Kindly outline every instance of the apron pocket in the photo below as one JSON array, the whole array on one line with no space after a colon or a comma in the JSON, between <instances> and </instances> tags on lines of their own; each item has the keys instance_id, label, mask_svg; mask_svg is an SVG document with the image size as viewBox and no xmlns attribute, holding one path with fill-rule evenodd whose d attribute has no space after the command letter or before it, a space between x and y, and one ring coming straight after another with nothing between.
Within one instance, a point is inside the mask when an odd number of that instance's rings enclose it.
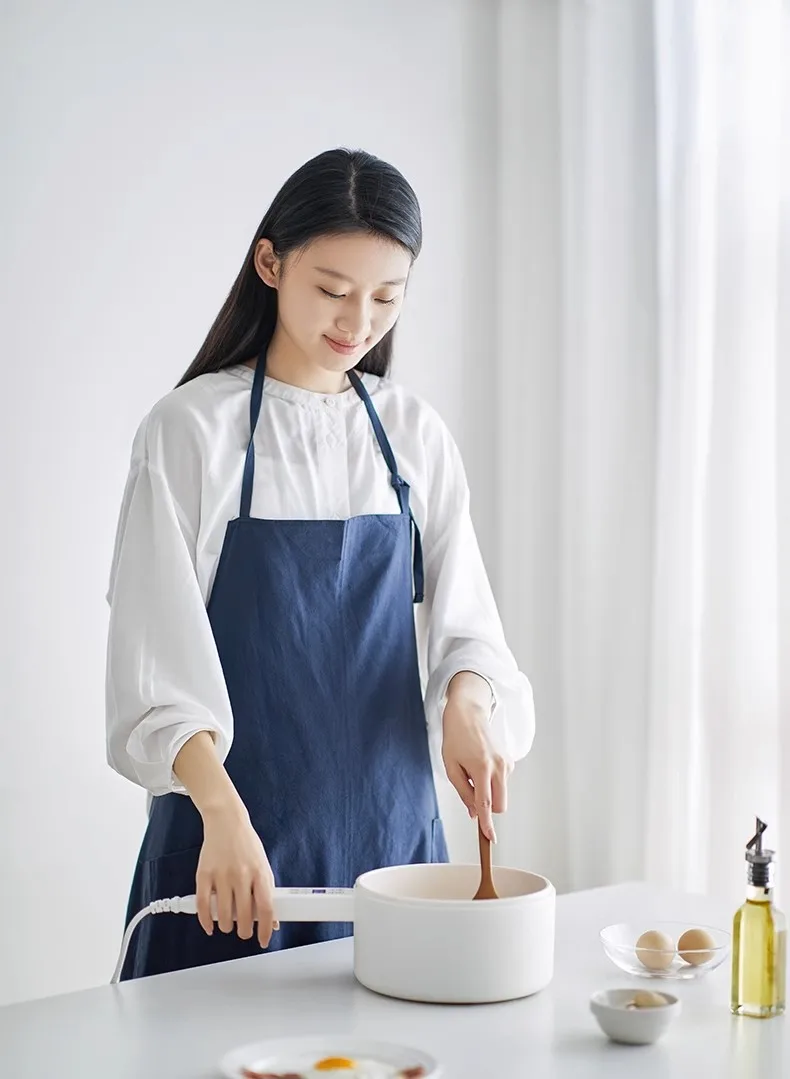
<instances>
[{"instance_id":1,"label":"apron pocket","mask_svg":"<svg viewBox=\"0 0 790 1079\"><path fill-rule=\"evenodd\" d=\"M142 865L144 884L145 902L161 899L196 894L196 875L201 846L196 846L187 849L145 861Z\"/></svg>"}]
</instances>

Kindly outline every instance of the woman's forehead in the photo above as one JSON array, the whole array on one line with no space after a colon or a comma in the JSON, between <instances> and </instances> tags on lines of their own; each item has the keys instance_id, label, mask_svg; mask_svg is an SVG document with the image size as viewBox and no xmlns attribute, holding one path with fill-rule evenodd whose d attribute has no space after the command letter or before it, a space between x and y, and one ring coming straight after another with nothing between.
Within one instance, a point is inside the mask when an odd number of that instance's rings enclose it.
<instances>
[{"instance_id":1,"label":"woman's forehead","mask_svg":"<svg viewBox=\"0 0 790 1079\"><path fill-rule=\"evenodd\" d=\"M397 287L406 281L411 264L411 256L401 245L390 239L368 233L361 232L347 234L324 236L317 238L299 252L298 263L301 271L322 274L335 280L357 285Z\"/></svg>"}]
</instances>

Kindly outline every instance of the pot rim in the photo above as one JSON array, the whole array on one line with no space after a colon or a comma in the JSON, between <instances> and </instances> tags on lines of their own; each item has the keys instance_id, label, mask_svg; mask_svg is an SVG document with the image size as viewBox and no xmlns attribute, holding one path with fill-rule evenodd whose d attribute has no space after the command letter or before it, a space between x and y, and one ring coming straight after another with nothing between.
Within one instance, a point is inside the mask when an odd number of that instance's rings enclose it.
<instances>
[{"instance_id":1,"label":"pot rim","mask_svg":"<svg viewBox=\"0 0 790 1079\"><path fill-rule=\"evenodd\" d=\"M392 895L369 886L369 882L415 866L390 866L367 871L358 877L354 886L354 892L364 894L365 899L392 906L448 910L483 911L491 907L497 908L504 907L508 909L545 901L555 896L555 889L552 883L544 876L535 872L507 867L494 867L518 873L543 883L538 890L523 895L503 897L495 901L487 901L475 900L471 897L464 899L434 898ZM448 864L458 865L458 863L426 863L431 865Z\"/></svg>"}]
</instances>

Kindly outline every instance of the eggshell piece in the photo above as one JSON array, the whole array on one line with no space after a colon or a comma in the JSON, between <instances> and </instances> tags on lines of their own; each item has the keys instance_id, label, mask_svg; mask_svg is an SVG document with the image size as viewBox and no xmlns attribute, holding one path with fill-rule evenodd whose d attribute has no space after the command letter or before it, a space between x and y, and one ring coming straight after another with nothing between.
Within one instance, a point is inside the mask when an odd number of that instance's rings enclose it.
<instances>
[{"instance_id":1,"label":"eggshell piece","mask_svg":"<svg viewBox=\"0 0 790 1079\"><path fill-rule=\"evenodd\" d=\"M642 1008L663 1007L667 1005L667 1001L665 997L657 992L641 990L635 993L629 1005L638 1008Z\"/></svg>"}]
</instances>

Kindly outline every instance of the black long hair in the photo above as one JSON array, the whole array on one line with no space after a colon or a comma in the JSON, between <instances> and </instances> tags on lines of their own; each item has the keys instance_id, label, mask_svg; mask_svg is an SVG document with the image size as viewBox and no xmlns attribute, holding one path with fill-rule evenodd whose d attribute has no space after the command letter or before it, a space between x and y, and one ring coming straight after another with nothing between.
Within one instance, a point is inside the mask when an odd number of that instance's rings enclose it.
<instances>
[{"instance_id":1,"label":"black long hair","mask_svg":"<svg viewBox=\"0 0 790 1079\"><path fill-rule=\"evenodd\" d=\"M395 167L361 150L339 148L323 152L300 167L283 185L259 225L236 280L196 357L177 385L183 384L206 372L213 372L259 355L270 344L277 320L277 290L263 283L254 266L254 253L260 239L269 239L277 256L281 258L321 236L361 231L394 241L407 250L415 260L423 243L419 203L410 185ZM391 365L394 327L356 365L358 370L386 376Z\"/></svg>"}]
</instances>

